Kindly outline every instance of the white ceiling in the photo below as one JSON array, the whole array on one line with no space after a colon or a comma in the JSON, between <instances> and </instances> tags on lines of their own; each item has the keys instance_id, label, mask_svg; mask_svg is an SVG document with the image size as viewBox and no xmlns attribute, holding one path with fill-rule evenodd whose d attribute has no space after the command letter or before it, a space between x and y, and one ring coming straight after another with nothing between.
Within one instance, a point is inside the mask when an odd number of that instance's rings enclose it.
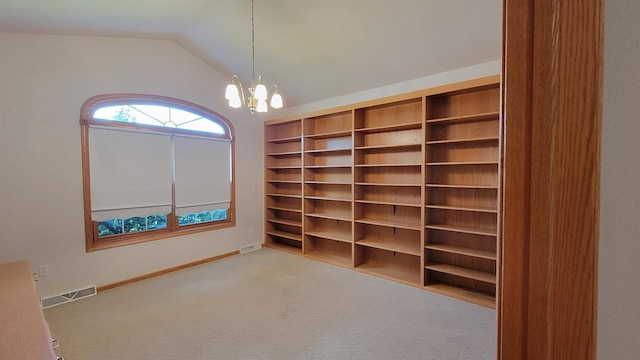
<instances>
[{"instance_id":1,"label":"white ceiling","mask_svg":"<svg viewBox=\"0 0 640 360\"><path fill-rule=\"evenodd\" d=\"M256 77L261 74L266 84L277 83L288 107L405 81L481 63L500 59L502 10L502 0L255 0L255 43ZM0 32L15 32L90 35L172 39L226 75L237 74L245 84L251 80L251 0L0 0Z\"/></svg>"}]
</instances>

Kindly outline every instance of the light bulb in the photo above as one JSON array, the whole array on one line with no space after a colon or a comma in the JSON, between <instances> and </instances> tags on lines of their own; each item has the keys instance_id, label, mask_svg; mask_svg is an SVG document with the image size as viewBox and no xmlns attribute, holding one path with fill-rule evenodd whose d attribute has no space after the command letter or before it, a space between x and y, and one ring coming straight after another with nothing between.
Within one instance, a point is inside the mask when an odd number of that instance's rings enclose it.
<instances>
[{"instance_id":1,"label":"light bulb","mask_svg":"<svg viewBox=\"0 0 640 360\"><path fill-rule=\"evenodd\" d=\"M242 104L241 100L237 94L236 93L236 97L231 99L229 99L229 106L233 108L238 108L242 106Z\"/></svg>"},{"instance_id":2,"label":"light bulb","mask_svg":"<svg viewBox=\"0 0 640 360\"><path fill-rule=\"evenodd\" d=\"M235 84L231 83L229 83L226 88L225 97L228 100L236 99L239 98L239 93L238 88Z\"/></svg>"},{"instance_id":3,"label":"light bulb","mask_svg":"<svg viewBox=\"0 0 640 360\"><path fill-rule=\"evenodd\" d=\"M256 109L257 112L267 112L268 110L267 104L265 100L259 100L258 103L258 105Z\"/></svg>"},{"instance_id":4,"label":"light bulb","mask_svg":"<svg viewBox=\"0 0 640 360\"><path fill-rule=\"evenodd\" d=\"M262 101L266 101L268 96L266 86L259 82L255 89L255 91L254 95L258 100Z\"/></svg>"},{"instance_id":5,"label":"light bulb","mask_svg":"<svg viewBox=\"0 0 640 360\"><path fill-rule=\"evenodd\" d=\"M279 109L283 107L283 101L281 96L276 90L274 94L272 96L270 106L276 109Z\"/></svg>"}]
</instances>

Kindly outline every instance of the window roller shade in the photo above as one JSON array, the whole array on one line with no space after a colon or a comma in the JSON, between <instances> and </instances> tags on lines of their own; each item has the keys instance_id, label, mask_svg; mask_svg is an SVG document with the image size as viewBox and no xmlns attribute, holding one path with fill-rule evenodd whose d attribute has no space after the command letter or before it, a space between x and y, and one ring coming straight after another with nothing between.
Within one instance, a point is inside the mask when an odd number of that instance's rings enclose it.
<instances>
[{"instance_id":1,"label":"window roller shade","mask_svg":"<svg viewBox=\"0 0 640 360\"><path fill-rule=\"evenodd\" d=\"M230 172L231 166L231 145L229 140L216 140L175 136L174 140L175 192L176 215L180 216L191 213L197 213L207 210L228 209L231 201L231 176Z\"/></svg>"},{"instance_id":2,"label":"window roller shade","mask_svg":"<svg viewBox=\"0 0 640 360\"><path fill-rule=\"evenodd\" d=\"M99 128L91 128L89 141L91 196L91 205L92 217L94 221L102 221L114 218L120 218L125 219L134 216L146 216L154 214L167 214L171 212L171 184L172 174L171 151L171 137L166 135L131 132Z\"/></svg>"}]
</instances>

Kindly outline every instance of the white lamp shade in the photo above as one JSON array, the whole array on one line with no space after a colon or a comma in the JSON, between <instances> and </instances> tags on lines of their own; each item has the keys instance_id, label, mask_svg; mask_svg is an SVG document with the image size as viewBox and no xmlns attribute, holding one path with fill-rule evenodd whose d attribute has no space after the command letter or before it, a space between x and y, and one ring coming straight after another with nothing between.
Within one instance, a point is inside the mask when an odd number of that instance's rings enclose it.
<instances>
[{"instance_id":1,"label":"white lamp shade","mask_svg":"<svg viewBox=\"0 0 640 360\"><path fill-rule=\"evenodd\" d=\"M271 100L271 107L276 108L274 109L279 109L283 107L283 101L281 95L277 92L275 92L272 97Z\"/></svg>"},{"instance_id":2,"label":"white lamp shade","mask_svg":"<svg viewBox=\"0 0 640 360\"><path fill-rule=\"evenodd\" d=\"M268 96L266 86L260 83L257 86L256 85L254 97L260 101L266 101Z\"/></svg>"},{"instance_id":3,"label":"white lamp shade","mask_svg":"<svg viewBox=\"0 0 640 360\"><path fill-rule=\"evenodd\" d=\"M233 108L238 108L242 106L242 103L240 98L238 97L240 96L236 96L236 98L229 99L229 106Z\"/></svg>"},{"instance_id":4,"label":"white lamp shade","mask_svg":"<svg viewBox=\"0 0 640 360\"><path fill-rule=\"evenodd\" d=\"M257 112L266 112L268 111L267 102L264 100L259 100L258 103L258 105L256 109Z\"/></svg>"},{"instance_id":5,"label":"white lamp shade","mask_svg":"<svg viewBox=\"0 0 640 360\"><path fill-rule=\"evenodd\" d=\"M225 97L228 100L236 99L239 98L239 93L238 88L235 84L231 83L229 83L226 88Z\"/></svg>"}]
</instances>

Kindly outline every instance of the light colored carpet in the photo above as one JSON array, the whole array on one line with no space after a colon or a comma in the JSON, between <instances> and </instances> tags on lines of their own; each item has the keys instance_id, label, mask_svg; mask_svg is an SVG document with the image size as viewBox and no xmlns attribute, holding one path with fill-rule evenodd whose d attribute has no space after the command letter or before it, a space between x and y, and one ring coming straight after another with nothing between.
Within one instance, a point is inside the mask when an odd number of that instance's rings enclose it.
<instances>
[{"instance_id":1,"label":"light colored carpet","mask_svg":"<svg viewBox=\"0 0 640 360\"><path fill-rule=\"evenodd\" d=\"M102 292L95 296L44 310L53 335L62 343L57 353L68 360L225 359L425 359L449 360L496 359L495 311L400 284L271 249L265 249L235 256Z\"/></svg>"}]
</instances>

